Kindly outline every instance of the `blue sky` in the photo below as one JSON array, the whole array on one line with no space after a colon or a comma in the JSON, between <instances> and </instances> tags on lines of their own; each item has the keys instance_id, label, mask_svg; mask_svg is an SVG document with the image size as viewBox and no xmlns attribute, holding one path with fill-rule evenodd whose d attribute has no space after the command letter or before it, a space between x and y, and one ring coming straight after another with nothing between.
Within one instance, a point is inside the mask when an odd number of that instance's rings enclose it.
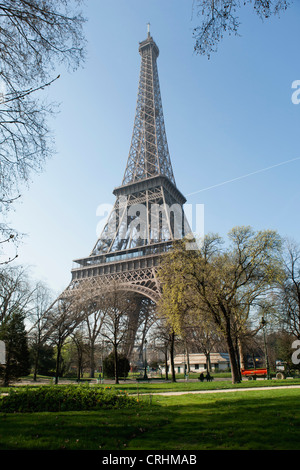
<instances>
[{"instance_id":1,"label":"blue sky","mask_svg":"<svg viewBox=\"0 0 300 470\"><path fill-rule=\"evenodd\" d=\"M48 100L60 103L60 114L50 122L56 144L56 155L48 161L42 174L32 175L29 187L23 191L22 198L9 218L12 226L26 235L19 249L18 263L30 265L33 279L43 281L58 294L69 284L73 259L89 255L97 239L96 229L100 218L95 215L99 204L114 203L113 189L121 183L128 155L134 119L140 64L138 45L147 36L147 23L151 22L151 33L160 50L158 66L167 137L177 186L187 197L189 204L205 204L205 232L216 232L224 236L235 225L250 225L255 229L276 229L283 236L289 236L300 242L299 195L300 152L299 148L300 106L292 103L292 81L300 80L299 37L300 5L298 1L279 18L275 17L263 22L247 6L240 11L240 37L226 37L210 60L193 53L192 29L199 21L192 13L193 0L116 0L112 2L101 0L87 0L84 13L88 20L85 26L88 54L85 66L72 74L60 67L52 74L61 73L61 78L45 91Z\"/></svg>"}]
</instances>

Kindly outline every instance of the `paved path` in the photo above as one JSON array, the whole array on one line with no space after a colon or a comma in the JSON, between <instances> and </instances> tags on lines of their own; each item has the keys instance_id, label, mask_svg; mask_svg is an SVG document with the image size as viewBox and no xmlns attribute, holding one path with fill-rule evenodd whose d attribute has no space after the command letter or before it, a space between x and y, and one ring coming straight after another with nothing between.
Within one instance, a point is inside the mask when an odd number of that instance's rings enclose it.
<instances>
[{"instance_id":1,"label":"paved path","mask_svg":"<svg viewBox=\"0 0 300 470\"><path fill-rule=\"evenodd\" d=\"M294 389L300 389L300 385L288 385L286 386L281 386L259 387L240 388L226 389L208 390L186 391L180 391L176 392L172 391L168 392L161 392L153 393L152 395L170 396L173 395L194 394L217 393L235 392L248 391L254 391L258 390L260 391L264 390L289 389L293 388Z\"/></svg>"}]
</instances>

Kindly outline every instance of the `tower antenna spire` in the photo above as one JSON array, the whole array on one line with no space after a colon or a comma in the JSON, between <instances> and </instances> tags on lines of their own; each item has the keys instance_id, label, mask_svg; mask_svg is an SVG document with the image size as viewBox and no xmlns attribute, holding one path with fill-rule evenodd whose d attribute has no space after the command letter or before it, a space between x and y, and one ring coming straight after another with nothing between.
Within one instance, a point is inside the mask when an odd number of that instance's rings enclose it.
<instances>
[{"instance_id":1,"label":"tower antenna spire","mask_svg":"<svg viewBox=\"0 0 300 470\"><path fill-rule=\"evenodd\" d=\"M148 21L147 26L148 37L150 37L150 21L149 23Z\"/></svg>"}]
</instances>

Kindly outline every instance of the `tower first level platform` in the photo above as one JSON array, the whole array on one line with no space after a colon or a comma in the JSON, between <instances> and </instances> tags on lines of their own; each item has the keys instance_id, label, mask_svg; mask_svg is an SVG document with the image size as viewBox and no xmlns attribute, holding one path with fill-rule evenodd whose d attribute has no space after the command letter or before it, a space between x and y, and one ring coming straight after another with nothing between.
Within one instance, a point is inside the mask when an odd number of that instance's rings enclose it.
<instances>
[{"instance_id":1,"label":"tower first level platform","mask_svg":"<svg viewBox=\"0 0 300 470\"><path fill-rule=\"evenodd\" d=\"M108 288L110 283L117 284L120 289L140 293L157 302L161 293L156 275L160 262L161 256L171 248L174 241L191 233L183 208L186 200L176 185L170 158L164 121L157 65L159 50L149 31L147 39L139 44L141 63L136 110L130 148L122 184L114 189L113 193L116 197L114 205L101 234L89 256L74 260L71 283L69 287L69 291L87 288Z\"/></svg>"}]
</instances>

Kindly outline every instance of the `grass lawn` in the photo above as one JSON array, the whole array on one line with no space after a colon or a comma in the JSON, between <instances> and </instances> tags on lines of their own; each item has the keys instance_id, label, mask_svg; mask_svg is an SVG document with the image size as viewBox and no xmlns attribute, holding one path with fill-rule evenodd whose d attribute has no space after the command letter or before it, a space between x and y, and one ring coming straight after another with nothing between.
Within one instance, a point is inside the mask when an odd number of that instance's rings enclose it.
<instances>
[{"instance_id":1,"label":"grass lawn","mask_svg":"<svg viewBox=\"0 0 300 470\"><path fill-rule=\"evenodd\" d=\"M192 394L177 396L160 396L155 394L142 398L137 409L110 410L82 412L0 414L0 450L16 449L37 450L56 450L60 449L81 450L219 450L227 449L256 450L300 450L300 409L299 405L300 389L275 389L271 390L236 391L228 393Z\"/></svg>"},{"instance_id":2,"label":"grass lawn","mask_svg":"<svg viewBox=\"0 0 300 470\"><path fill-rule=\"evenodd\" d=\"M187 391L220 390L226 390L234 388L246 388L287 386L294 385L300 385L300 378L295 379L279 380L244 380L240 383L234 384L230 381L224 381L202 382L183 381L174 383L170 382L149 382L151 383L143 382L138 383L129 381L118 385L110 384L109 386L121 390L126 390L130 394L152 394L164 392L182 391L186 392ZM107 386L105 384L101 386Z\"/></svg>"}]
</instances>

